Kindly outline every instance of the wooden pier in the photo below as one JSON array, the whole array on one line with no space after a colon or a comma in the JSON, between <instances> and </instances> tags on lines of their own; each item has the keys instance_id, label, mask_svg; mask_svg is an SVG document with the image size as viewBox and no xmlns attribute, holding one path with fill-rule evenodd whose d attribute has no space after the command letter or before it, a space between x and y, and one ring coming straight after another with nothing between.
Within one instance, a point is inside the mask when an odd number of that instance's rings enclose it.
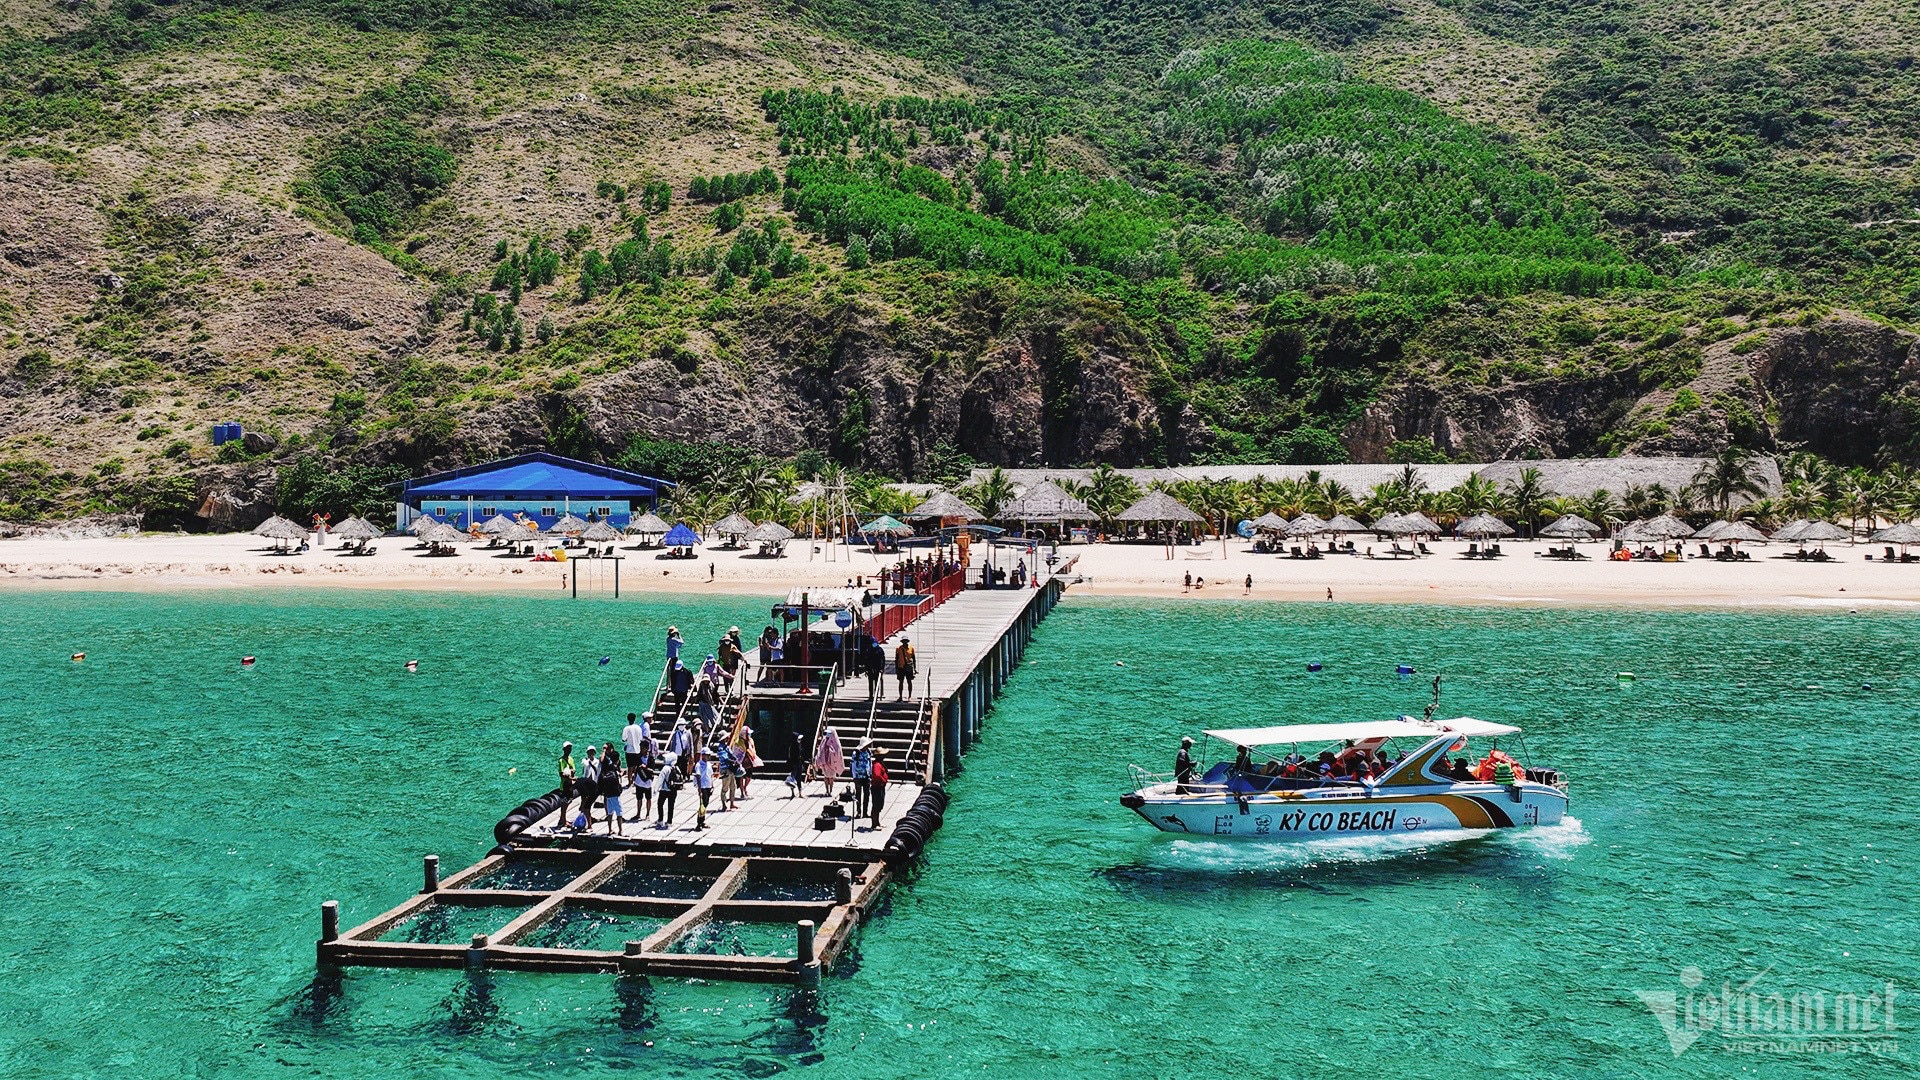
<instances>
[{"instance_id":1,"label":"wooden pier","mask_svg":"<svg viewBox=\"0 0 1920 1080\"><path fill-rule=\"evenodd\" d=\"M864 740L887 749L893 775L878 824L821 815L831 805L819 780L808 782L797 797L783 780L784 766L759 772L736 809L708 814L705 828L697 827L695 793L683 790L672 821L656 827L651 814L614 832L604 820L578 832L551 810L485 859L441 881L436 856L427 856L421 893L375 918L340 933L335 902L322 906L321 964L618 972L809 983L841 954L883 888L900 853L887 847L929 787L950 776L983 732L986 715L1040 623L1058 602L1065 583L1051 578L1036 588L961 590L884 643L890 653L902 635L913 640L920 676L914 697L888 697L896 682L889 673L878 696L838 678L804 692L793 686L741 686L728 708L839 733L848 750Z\"/></svg>"}]
</instances>

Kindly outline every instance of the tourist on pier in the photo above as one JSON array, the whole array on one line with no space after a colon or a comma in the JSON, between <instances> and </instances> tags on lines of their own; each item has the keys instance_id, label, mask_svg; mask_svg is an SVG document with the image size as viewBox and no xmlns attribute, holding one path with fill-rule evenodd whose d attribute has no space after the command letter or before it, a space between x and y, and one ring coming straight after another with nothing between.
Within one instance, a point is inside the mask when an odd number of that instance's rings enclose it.
<instances>
[{"instance_id":1,"label":"tourist on pier","mask_svg":"<svg viewBox=\"0 0 1920 1080\"><path fill-rule=\"evenodd\" d=\"M702 676L700 680L695 697L698 722L703 732L712 730L718 718L720 700L719 679Z\"/></svg>"},{"instance_id":2,"label":"tourist on pier","mask_svg":"<svg viewBox=\"0 0 1920 1080\"><path fill-rule=\"evenodd\" d=\"M666 653L666 659L669 665L678 660L684 644L681 634L677 627L669 627L667 632Z\"/></svg>"},{"instance_id":3,"label":"tourist on pier","mask_svg":"<svg viewBox=\"0 0 1920 1080\"><path fill-rule=\"evenodd\" d=\"M823 734L813 756L813 764L817 774L823 779L826 797L833 797L836 780L845 767L844 751L837 729L829 727Z\"/></svg>"},{"instance_id":4,"label":"tourist on pier","mask_svg":"<svg viewBox=\"0 0 1920 1080\"><path fill-rule=\"evenodd\" d=\"M886 667L886 655L883 646L869 635L863 648L863 661L869 686L869 700L877 698Z\"/></svg>"},{"instance_id":5,"label":"tourist on pier","mask_svg":"<svg viewBox=\"0 0 1920 1080\"><path fill-rule=\"evenodd\" d=\"M638 757L629 756L629 782L635 804L633 816L628 820L640 823L652 810L653 785L655 781L654 759L655 751L651 743L646 743Z\"/></svg>"},{"instance_id":6,"label":"tourist on pier","mask_svg":"<svg viewBox=\"0 0 1920 1080\"><path fill-rule=\"evenodd\" d=\"M572 755L573 743L564 741L558 763L559 786L563 797L559 809L559 821L563 824L570 820L566 812L569 804L575 793L575 785L577 773L576 763Z\"/></svg>"},{"instance_id":7,"label":"tourist on pier","mask_svg":"<svg viewBox=\"0 0 1920 1080\"><path fill-rule=\"evenodd\" d=\"M785 781L790 789L789 799L800 795L808 767L804 736L797 730L792 733L788 755L789 771Z\"/></svg>"},{"instance_id":8,"label":"tourist on pier","mask_svg":"<svg viewBox=\"0 0 1920 1080\"><path fill-rule=\"evenodd\" d=\"M605 807L610 834L623 835L622 824L624 820L625 809L622 804L622 793L625 787L621 769L614 767L607 767L602 770L599 791L605 802Z\"/></svg>"},{"instance_id":9,"label":"tourist on pier","mask_svg":"<svg viewBox=\"0 0 1920 1080\"><path fill-rule=\"evenodd\" d=\"M589 828L593 821L593 809L599 794L599 749L589 743L580 762L576 778L576 785L581 801L581 816Z\"/></svg>"},{"instance_id":10,"label":"tourist on pier","mask_svg":"<svg viewBox=\"0 0 1920 1080\"><path fill-rule=\"evenodd\" d=\"M873 759L872 741L870 739L863 742L855 752L850 763L851 780L855 795L854 817L864 816L868 813L871 801L871 774Z\"/></svg>"},{"instance_id":11,"label":"tourist on pier","mask_svg":"<svg viewBox=\"0 0 1920 1080\"><path fill-rule=\"evenodd\" d=\"M912 696L916 673L916 653L908 638L903 637L895 651L894 661L898 687L897 700Z\"/></svg>"},{"instance_id":12,"label":"tourist on pier","mask_svg":"<svg viewBox=\"0 0 1920 1080\"><path fill-rule=\"evenodd\" d=\"M648 713L644 720L633 713L629 713L627 725L622 729L621 738L627 769L630 775L643 761L644 748L651 748L651 735L650 726L652 714Z\"/></svg>"},{"instance_id":13,"label":"tourist on pier","mask_svg":"<svg viewBox=\"0 0 1920 1080\"><path fill-rule=\"evenodd\" d=\"M714 777L711 751L702 750L694 770L694 781L697 787L698 805L696 828L701 831L707 828L706 820L709 802L714 784Z\"/></svg>"},{"instance_id":14,"label":"tourist on pier","mask_svg":"<svg viewBox=\"0 0 1920 1080\"><path fill-rule=\"evenodd\" d=\"M717 812L735 809L737 805L735 794L737 786L737 777L733 750L722 740L716 738L716 747L714 751L714 770L718 777L720 792L720 806Z\"/></svg>"},{"instance_id":15,"label":"tourist on pier","mask_svg":"<svg viewBox=\"0 0 1920 1080\"><path fill-rule=\"evenodd\" d=\"M668 751L679 764L684 779L686 769L690 768L691 752L696 745L693 733L689 729L685 721L679 721L668 739Z\"/></svg>"},{"instance_id":16,"label":"tourist on pier","mask_svg":"<svg viewBox=\"0 0 1920 1080\"><path fill-rule=\"evenodd\" d=\"M1191 753L1193 742L1192 736L1183 736L1176 758L1174 771L1177 794L1186 794L1195 772L1195 765Z\"/></svg>"},{"instance_id":17,"label":"tourist on pier","mask_svg":"<svg viewBox=\"0 0 1920 1080\"><path fill-rule=\"evenodd\" d=\"M674 659L669 677L669 688L676 706L683 706L694 685L694 674L680 660Z\"/></svg>"},{"instance_id":18,"label":"tourist on pier","mask_svg":"<svg viewBox=\"0 0 1920 1080\"><path fill-rule=\"evenodd\" d=\"M671 750L663 756L653 787L653 794L656 811L656 828L670 828L674 819L675 798L679 784L678 771L678 757Z\"/></svg>"},{"instance_id":19,"label":"tourist on pier","mask_svg":"<svg viewBox=\"0 0 1920 1080\"><path fill-rule=\"evenodd\" d=\"M884 764L885 748L874 748L870 775L870 804L869 808L871 829L878 829L885 795L885 788L890 778Z\"/></svg>"}]
</instances>

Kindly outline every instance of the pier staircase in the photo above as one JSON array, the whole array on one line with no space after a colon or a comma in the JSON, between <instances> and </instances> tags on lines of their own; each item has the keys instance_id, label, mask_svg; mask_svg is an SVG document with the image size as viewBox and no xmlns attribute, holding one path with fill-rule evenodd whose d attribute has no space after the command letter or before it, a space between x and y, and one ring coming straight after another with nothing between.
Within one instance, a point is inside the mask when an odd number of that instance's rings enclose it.
<instances>
[{"instance_id":1,"label":"pier staircase","mask_svg":"<svg viewBox=\"0 0 1920 1080\"><path fill-rule=\"evenodd\" d=\"M889 773L898 781L916 781L926 773L931 732L931 708L925 699L896 700L883 694L874 699L850 694L833 699L828 708L824 722L839 732L844 747L849 754L867 739L886 749Z\"/></svg>"}]
</instances>

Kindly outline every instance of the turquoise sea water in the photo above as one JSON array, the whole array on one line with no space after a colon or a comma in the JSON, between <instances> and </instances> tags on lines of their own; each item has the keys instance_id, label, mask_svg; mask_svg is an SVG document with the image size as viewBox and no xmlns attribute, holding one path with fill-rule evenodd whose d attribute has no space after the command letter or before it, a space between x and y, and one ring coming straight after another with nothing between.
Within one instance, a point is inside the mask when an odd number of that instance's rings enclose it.
<instances>
[{"instance_id":1,"label":"turquoise sea water","mask_svg":"<svg viewBox=\"0 0 1920 1080\"><path fill-rule=\"evenodd\" d=\"M1750 981L1754 994L1864 994L1894 985L1896 1023L1920 997L1915 719L1918 617L1890 614L1444 609L1068 599L1043 626L954 788L946 827L817 998L782 988L591 976L365 971L317 982L311 957L320 900L338 897L349 925L394 905L417 888L421 853L439 852L449 873L484 854L495 819L544 786L558 739L608 738L653 685L664 624L676 621L696 649L734 622L757 631L766 605L749 599L583 599L296 590L168 595L7 592L0 600L0 718L0 1076L528 1075L1087 1076L1285 1075L1868 1076L1910 1071L1920 1045L1896 1030L1893 1057L1746 1047L1714 1029L1679 1055L1638 990L1685 1003ZM1431 671L1448 678L1442 711L1523 723L1531 753L1572 776L1574 827L1451 842L1367 841L1281 849L1183 840L1153 832L1116 804L1130 760L1166 770L1178 735L1197 726L1418 713Z\"/></svg>"}]
</instances>

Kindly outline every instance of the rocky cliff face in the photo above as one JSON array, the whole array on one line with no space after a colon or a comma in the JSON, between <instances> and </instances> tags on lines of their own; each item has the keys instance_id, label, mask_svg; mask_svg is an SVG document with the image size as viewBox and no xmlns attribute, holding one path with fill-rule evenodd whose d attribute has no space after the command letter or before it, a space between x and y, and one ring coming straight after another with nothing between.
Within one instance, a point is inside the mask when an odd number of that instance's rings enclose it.
<instances>
[{"instance_id":1,"label":"rocky cliff face","mask_svg":"<svg viewBox=\"0 0 1920 1080\"><path fill-rule=\"evenodd\" d=\"M1857 316L1838 315L1808 326L1770 328L1741 348L1732 338L1704 347L1697 374L1681 386L1649 388L1634 369L1559 376L1495 387L1451 382L1424 372L1390 383L1343 434L1353 461L1381 460L1395 441L1427 437L1453 457L1483 461L1534 456L1571 457L1619 453L1686 456L1710 453L1732 441L1758 449L1804 448L1845 464L1870 464L1885 458L1911 457L1920 446L1920 337Z\"/></svg>"},{"instance_id":2,"label":"rocky cliff face","mask_svg":"<svg viewBox=\"0 0 1920 1080\"><path fill-rule=\"evenodd\" d=\"M928 452L943 439L979 459L1015 465L1097 460L1132 466L1161 460L1205 435L1190 414L1165 421L1145 386L1159 362L1148 342L1132 328L1097 311L1025 317L1004 309L975 312L937 327L884 316L861 301L847 301L821 311L768 306L721 335L733 342L730 350L708 340L643 358L620 372L570 390L488 406L466 416L446 458L476 459L538 447L604 456L616 456L635 436L735 443L783 457L812 446L891 475L912 476ZM373 448L383 457L397 458L392 441Z\"/></svg>"}]
</instances>

